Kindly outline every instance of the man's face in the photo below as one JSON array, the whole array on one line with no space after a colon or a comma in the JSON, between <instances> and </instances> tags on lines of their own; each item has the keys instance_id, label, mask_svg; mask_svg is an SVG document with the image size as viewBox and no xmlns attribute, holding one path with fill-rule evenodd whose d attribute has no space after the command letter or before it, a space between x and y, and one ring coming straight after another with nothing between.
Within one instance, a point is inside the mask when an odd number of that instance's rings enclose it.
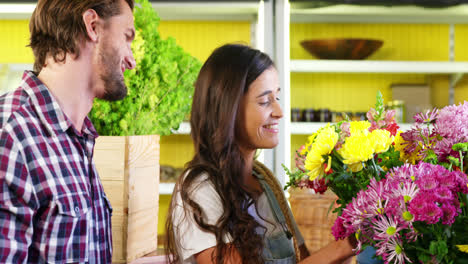
<instances>
[{"instance_id":1,"label":"man's face","mask_svg":"<svg viewBox=\"0 0 468 264\"><path fill-rule=\"evenodd\" d=\"M127 88L125 84L123 74L126 69L132 69L136 66L131 49L131 44L135 36L135 32L132 11L125 1L121 0L120 4L121 10L121 14L109 18L106 23L101 45L100 44L98 53L99 67L99 77L104 87L104 91L99 91L97 97L101 99L112 101L123 99L127 94Z\"/></svg>"}]
</instances>

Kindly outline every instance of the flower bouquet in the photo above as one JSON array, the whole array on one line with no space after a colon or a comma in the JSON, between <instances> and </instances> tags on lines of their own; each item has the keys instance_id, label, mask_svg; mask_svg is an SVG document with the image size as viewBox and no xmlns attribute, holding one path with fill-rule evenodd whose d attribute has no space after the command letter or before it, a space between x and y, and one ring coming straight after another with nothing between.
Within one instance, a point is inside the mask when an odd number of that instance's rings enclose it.
<instances>
[{"instance_id":1,"label":"flower bouquet","mask_svg":"<svg viewBox=\"0 0 468 264\"><path fill-rule=\"evenodd\" d=\"M286 185L285 189L291 186L298 187L307 187L312 189L316 192L322 194L329 188L338 196L336 212L340 213L358 192L368 186L371 179L381 179L389 168L402 165L404 163L399 159L400 155L393 144L395 136L399 127L395 122L393 110L385 111L382 96L379 91L377 98L376 107L371 109L367 114L368 121L350 121L346 118L345 120L335 124L327 124L309 137L307 143L296 152L296 169L292 171L283 166L289 176L289 181Z\"/></svg>"},{"instance_id":2,"label":"flower bouquet","mask_svg":"<svg viewBox=\"0 0 468 264\"><path fill-rule=\"evenodd\" d=\"M350 204L349 203L335 223L332 230L334 236L341 239L355 233L358 241L357 252L361 250L363 245L371 245L377 248L376 255L381 256L386 263L468 263L468 259L456 246L464 243L468 240L466 236L468 225L467 217L456 217L467 214L463 212L459 203L464 202L468 191L468 180L466 175L459 171L450 171L439 165L422 162L417 165L406 164L400 167L392 169L385 178L379 181L372 179L367 189L360 191Z\"/></svg>"},{"instance_id":3,"label":"flower bouquet","mask_svg":"<svg viewBox=\"0 0 468 264\"><path fill-rule=\"evenodd\" d=\"M468 142L468 102L458 106L450 106L416 115L414 128L406 132L397 132L398 127L393 120L393 111L385 111L382 98L379 92L375 109L371 109L367 114L369 121L353 122L346 121L323 127L310 137L306 145L300 148L296 155L296 169L292 171L285 168L290 177L287 186L308 187L321 194L329 188L338 196L336 211L339 215L331 231L337 240L355 234L358 241L356 252L361 252L367 245L377 248L376 255L386 263L468 263L468 216L467 207L468 179L466 174Z\"/></svg>"}]
</instances>

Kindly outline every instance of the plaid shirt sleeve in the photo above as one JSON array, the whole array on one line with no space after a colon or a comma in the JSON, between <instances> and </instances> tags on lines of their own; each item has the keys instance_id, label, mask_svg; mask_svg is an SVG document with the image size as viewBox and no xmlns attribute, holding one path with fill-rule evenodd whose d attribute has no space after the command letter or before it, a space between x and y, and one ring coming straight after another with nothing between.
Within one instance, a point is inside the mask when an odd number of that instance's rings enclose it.
<instances>
[{"instance_id":1,"label":"plaid shirt sleeve","mask_svg":"<svg viewBox=\"0 0 468 264\"><path fill-rule=\"evenodd\" d=\"M0 186L1 190L0 197L0 263L26 263L28 255L28 248L32 241L33 229L33 220L34 208L37 207L34 198L33 188L28 176L28 171L23 161L23 155L11 135L4 129L0 129Z\"/></svg>"}]
</instances>

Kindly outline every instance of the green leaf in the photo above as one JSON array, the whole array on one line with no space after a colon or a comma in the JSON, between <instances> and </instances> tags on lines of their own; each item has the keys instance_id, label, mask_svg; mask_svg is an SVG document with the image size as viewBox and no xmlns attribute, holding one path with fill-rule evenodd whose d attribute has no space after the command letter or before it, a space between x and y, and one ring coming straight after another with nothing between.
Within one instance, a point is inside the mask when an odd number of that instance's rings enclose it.
<instances>
[{"instance_id":1,"label":"green leaf","mask_svg":"<svg viewBox=\"0 0 468 264\"><path fill-rule=\"evenodd\" d=\"M427 254L420 252L422 253L418 253L418 258L421 262L422 263L429 263L427 262L431 261L431 256L430 256Z\"/></svg>"},{"instance_id":2,"label":"green leaf","mask_svg":"<svg viewBox=\"0 0 468 264\"><path fill-rule=\"evenodd\" d=\"M455 151L459 151L468 152L468 142L464 142L466 143L458 143L453 145L452 148Z\"/></svg>"},{"instance_id":3,"label":"green leaf","mask_svg":"<svg viewBox=\"0 0 468 264\"><path fill-rule=\"evenodd\" d=\"M448 248L446 242L442 240L437 240L439 241L431 241L430 245L429 250L431 254L437 256L437 259L442 260L445 255L447 255L448 252Z\"/></svg>"}]
</instances>

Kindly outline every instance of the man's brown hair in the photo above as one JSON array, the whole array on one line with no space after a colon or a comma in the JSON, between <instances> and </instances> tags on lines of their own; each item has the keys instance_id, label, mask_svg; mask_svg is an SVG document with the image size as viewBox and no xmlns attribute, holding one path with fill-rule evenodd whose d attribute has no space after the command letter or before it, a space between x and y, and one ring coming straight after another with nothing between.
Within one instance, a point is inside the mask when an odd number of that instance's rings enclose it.
<instances>
[{"instance_id":1,"label":"man's brown hair","mask_svg":"<svg viewBox=\"0 0 468 264\"><path fill-rule=\"evenodd\" d=\"M34 71L40 72L45 63L46 57L51 56L57 62L64 62L67 53L73 54L78 58L80 54L79 45L80 41L88 39L87 33L82 16L85 11L89 9L95 10L99 17L105 20L121 13L120 0L39 0L30 20L29 29L30 27L30 42L29 46L32 48L35 58L34 67ZM124 0L133 11L134 4L133 0Z\"/></svg>"}]
</instances>

